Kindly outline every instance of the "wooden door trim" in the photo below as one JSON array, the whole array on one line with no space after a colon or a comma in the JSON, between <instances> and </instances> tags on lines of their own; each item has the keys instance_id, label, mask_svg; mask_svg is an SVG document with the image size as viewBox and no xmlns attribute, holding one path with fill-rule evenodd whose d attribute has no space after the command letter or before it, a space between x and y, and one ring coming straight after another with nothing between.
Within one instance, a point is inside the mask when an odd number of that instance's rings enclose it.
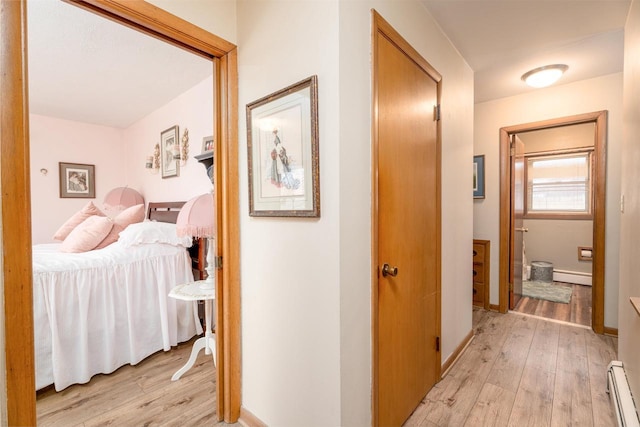
<instances>
[{"instance_id":1,"label":"wooden door trim","mask_svg":"<svg viewBox=\"0 0 640 427\"><path fill-rule=\"evenodd\" d=\"M509 294L509 280L510 268L509 261L511 180L510 163L510 135L522 132L583 123L595 123L593 207L593 250L592 293L592 329L601 335L604 331L604 290L606 206L606 149L607 127L607 110L588 113L536 122L500 128L500 223L499 274L499 311L503 313L508 310Z\"/></svg>"},{"instance_id":2,"label":"wooden door trim","mask_svg":"<svg viewBox=\"0 0 640 427\"><path fill-rule=\"evenodd\" d=\"M0 67L4 70L0 77L0 95L3 101L0 120L2 212L2 246L12 251L3 251L5 342L12 342L11 346L5 345L7 421L9 425L35 425L35 379L33 355L32 287L29 161L26 50L26 0L3 2L0 26L2 37ZM219 90L214 86L215 101L220 107L214 120L222 141L220 167L223 176L220 190L222 226L221 249L224 256L220 301L222 309L218 316L217 335L221 395L218 399L219 417L232 424L239 418L241 394L239 240L237 96L238 92L237 57L235 46L163 10L142 1L133 2L125 0L68 0L71 3L210 59L220 58Z\"/></svg>"},{"instance_id":3,"label":"wooden door trim","mask_svg":"<svg viewBox=\"0 0 640 427\"><path fill-rule=\"evenodd\" d=\"M379 219L378 214L378 146L379 142L378 127L378 76L377 55L378 47L377 36L382 35L403 52L431 77L437 84L437 100L440 105L442 77L376 10L372 9L372 38L371 42L373 51L372 78L372 153L372 169L371 184L372 188L371 253L371 303L372 357L372 426L378 426L379 412L378 389L379 385L378 372L379 359L378 348L379 339L378 314L378 285L379 285L377 260L379 247L378 230ZM441 122L437 121L437 126L436 203L438 207L436 217L437 227L436 246L437 265L436 302L436 325L437 335L441 337L441 190ZM436 377L440 378L442 369L441 362L441 352L436 353Z\"/></svg>"},{"instance_id":4,"label":"wooden door trim","mask_svg":"<svg viewBox=\"0 0 640 427\"><path fill-rule=\"evenodd\" d=\"M2 263L4 331L4 371L0 375L4 376L6 388L6 398L2 421L3 425L36 425L35 390L35 375L32 292L31 225L29 155L27 75L26 62L27 17L25 1L3 1L0 10L0 100L0 188L3 196L0 201L2 221Z\"/></svg>"}]
</instances>

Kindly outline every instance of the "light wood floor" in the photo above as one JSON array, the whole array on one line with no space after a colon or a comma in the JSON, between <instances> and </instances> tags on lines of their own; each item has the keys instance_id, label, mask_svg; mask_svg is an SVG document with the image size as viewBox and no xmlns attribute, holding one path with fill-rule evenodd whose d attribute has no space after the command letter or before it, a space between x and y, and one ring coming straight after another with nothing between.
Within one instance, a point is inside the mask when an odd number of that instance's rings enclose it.
<instances>
[{"instance_id":1,"label":"light wood floor","mask_svg":"<svg viewBox=\"0 0 640 427\"><path fill-rule=\"evenodd\" d=\"M513 311L534 315L546 318L564 321L586 326L591 326L592 308L592 287L560 282L554 282L554 285L572 288L572 295L569 304L558 303L526 297L522 297Z\"/></svg>"},{"instance_id":2,"label":"light wood floor","mask_svg":"<svg viewBox=\"0 0 640 427\"><path fill-rule=\"evenodd\" d=\"M121 426L229 426L229 424L217 423L215 391L215 369L211 356L206 355L201 351L195 365L177 381L171 381L171 376L188 361L194 339L167 352L156 353L135 366L126 365L109 375L94 376L88 384L71 386L57 394L53 389L37 393L37 416L38 426L102 426L106 425Z\"/></svg>"},{"instance_id":3,"label":"light wood floor","mask_svg":"<svg viewBox=\"0 0 640 427\"><path fill-rule=\"evenodd\" d=\"M450 371L429 393L407 421L404 426L532 426L537 427L554 426L586 426L603 427L615 425L615 417L611 409L606 390L606 369L609 362L617 357L617 338L597 335L589 329L513 313L501 314L474 308L473 319L475 338Z\"/></svg>"}]
</instances>

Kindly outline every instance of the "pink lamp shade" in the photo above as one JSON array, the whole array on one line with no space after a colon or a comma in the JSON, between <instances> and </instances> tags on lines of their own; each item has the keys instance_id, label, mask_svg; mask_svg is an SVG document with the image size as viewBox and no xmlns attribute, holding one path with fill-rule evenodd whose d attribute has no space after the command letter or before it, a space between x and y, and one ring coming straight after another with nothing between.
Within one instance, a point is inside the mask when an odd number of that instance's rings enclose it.
<instances>
[{"instance_id":1,"label":"pink lamp shade","mask_svg":"<svg viewBox=\"0 0 640 427\"><path fill-rule=\"evenodd\" d=\"M140 204L144 204L144 199L136 190L126 187L117 187L108 192L103 202L105 210L122 210Z\"/></svg>"},{"instance_id":2,"label":"pink lamp shade","mask_svg":"<svg viewBox=\"0 0 640 427\"><path fill-rule=\"evenodd\" d=\"M215 227L214 202L212 193L208 193L193 198L186 202L179 213L176 222L178 236L189 236L197 238L208 238L215 237Z\"/></svg>"}]
</instances>

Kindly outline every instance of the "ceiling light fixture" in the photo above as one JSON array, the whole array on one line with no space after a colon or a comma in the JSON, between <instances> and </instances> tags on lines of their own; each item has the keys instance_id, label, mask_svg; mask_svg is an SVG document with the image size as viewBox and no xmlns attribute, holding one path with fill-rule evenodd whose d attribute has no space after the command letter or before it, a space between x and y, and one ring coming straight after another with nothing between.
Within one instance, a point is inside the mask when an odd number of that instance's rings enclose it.
<instances>
[{"instance_id":1,"label":"ceiling light fixture","mask_svg":"<svg viewBox=\"0 0 640 427\"><path fill-rule=\"evenodd\" d=\"M533 69L522 75L521 79L528 85L536 88L540 88L549 86L557 81L568 68L568 66L564 64L553 64Z\"/></svg>"}]
</instances>

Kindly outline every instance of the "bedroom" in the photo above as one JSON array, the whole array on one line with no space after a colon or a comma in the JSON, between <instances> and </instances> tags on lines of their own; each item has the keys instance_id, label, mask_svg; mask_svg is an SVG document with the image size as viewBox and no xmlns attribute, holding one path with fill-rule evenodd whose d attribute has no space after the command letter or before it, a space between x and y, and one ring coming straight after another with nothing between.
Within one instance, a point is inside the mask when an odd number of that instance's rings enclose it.
<instances>
[{"instance_id":1,"label":"bedroom","mask_svg":"<svg viewBox=\"0 0 640 427\"><path fill-rule=\"evenodd\" d=\"M187 200L210 191L211 185L202 166L194 157L203 151L203 139L213 133L212 61L203 59L59 1L38 1L29 7L30 99L30 139L31 161L32 231L34 244L53 242L52 236L61 224L91 201L111 217L119 212L106 210L103 201L107 192L116 187L128 186L139 191L148 202ZM165 178L157 168L146 169L145 159L152 154L161 132L175 124L179 127L178 137L184 141L188 131L189 153L177 176ZM95 167L95 198L61 198L59 191L58 162L89 164ZM56 380L56 389L63 389L70 383L86 381L74 374L70 379ZM45 387L53 380L36 377L37 389ZM126 97L145 100L147 104L141 106ZM95 84L96 76L103 76L99 86ZM102 68L106 73L96 71L90 66ZM36 325L42 323L36 311ZM165 73L157 72L163 66Z\"/></svg>"}]
</instances>

